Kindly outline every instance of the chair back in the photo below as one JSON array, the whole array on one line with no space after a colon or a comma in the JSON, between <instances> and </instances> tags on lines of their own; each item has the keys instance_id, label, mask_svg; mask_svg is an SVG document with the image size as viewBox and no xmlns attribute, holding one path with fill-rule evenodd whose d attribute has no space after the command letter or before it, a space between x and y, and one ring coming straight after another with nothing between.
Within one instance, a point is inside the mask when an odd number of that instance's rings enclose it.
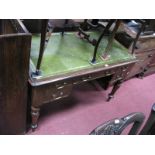
<instances>
[{"instance_id":1,"label":"chair back","mask_svg":"<svg viewBox=\"0 0 155 155\"><path fill-rule=\"evenodd\" d=\"M90 135L120 135L127 126L133 123L133 125L128 134L131 135L136 135L138 132L143 122L145 117L143 113L135 112L137 113L132 113L124 117L119 119L117 118L109 121L105 123L100 125L91 132Z\"/></svg>"}]
</instances>

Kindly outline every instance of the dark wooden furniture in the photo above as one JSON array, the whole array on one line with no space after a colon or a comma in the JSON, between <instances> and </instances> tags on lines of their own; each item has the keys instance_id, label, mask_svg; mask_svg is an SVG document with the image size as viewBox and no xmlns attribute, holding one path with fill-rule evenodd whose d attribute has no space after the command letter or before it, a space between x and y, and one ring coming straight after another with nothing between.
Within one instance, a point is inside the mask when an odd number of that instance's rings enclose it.
<instances>
[{"instance_id":1,"label":"dark wooden furniture","mask_svg":"<svg viewBox=\"0 0 155 155\"><path fill-rule=\"evenodd\" d=\"M0 134L21 134L25 133L26 129L27 102L28 73L29 69L29 60L31 40L31 35L26 29L22 23L18 20L0 20Z\"/></svg>"},{"instance_id":2,"label":"dark wooden furniture","mask_svg":"<svg viewBox=\"0 0 155 155\"><path fill-rule=\"evenodd\" d=\"M32 129L36 129L37 125L39 114L40 109L42 105L53 101L61 99L68 96L69 95L71 91L73 86L81 83L90 81L99 78L104 77L111 76L111 81L108 81L108 85L113 82L114 86L111 93L109 94L108 101L113 97L115 92L116 92L120 85L123 81L134 63L135 63L135 59L130 61L126 62L112 65L107 67L103 66L90 69L84 69L76 72L65 74L60 76L56 76L47 78L35 79L30 78L29 81L30 86L31 84L31 105L32 125Z\"/></svg>"},{"instance_id":3,"label":"dark wooden furniture","mask_svg":"<svg viewBox=\"0 0 155 155\"><path fill-rule=\"evenodd\" d=\"M130 73L127 77L127 79L129 79L135 76L137 76L141 78L148 75L155 73L155 38L151 39L149 39L142 44L144 44L148 45L147 48L142 48L144 47L135 50L135 55L138 60L137 64L136 62ZM151 44L152 42L152 46L151 48Z\"/></svg>"},{"instance_id":4,"label":"dark wooden furniture","mask_svg":"<svg viewBox=\"0 0 155 155\"><path fill-rule=\"evenodd\" d=\"M142 28L142 30L140 28L139 23L133 23L137 21L136 20L132 22L132 20L127 20L127 23L125 20L125 23L121 23L121 27L119 32L116 36L116 39L126 47L129 49L129 52L134 52L135 55L138 60L135 64L130 73L127 77L126 79L129 79L135 76L141 77L149 75L153 73L155 73L155 34L154 36L155 25L154 27L155 20L145 20L145 24ZM134 47L132 42L133 38L136 38L137 32L139 36L139 37L135 43L134 45ZM140 29L141 31L137 31Z\"/></svg>"},{"instance_id":5,"label":"dark wooden furniture","mask_svg":"<svg viewBox=\"0 0 155 155\"><path fill-rule=\"evenodd\" d=\"M119 135L123 132L125 128L132 124L133 124L131 129L130 130L128 134L131 135L136 135L138 132L143 122L145 117L143 113L132 113L124 117L119 119L119 118L114 119L102 124L97 127L92 131L91 131L90 135Z\"/></svg>"},{"instance_id":6,"label":"dark wooden furniture","mask_svg":"<svg viewBox=\"0 0 155 155\"><path fill-rule=\"evenodd\" d=\"M108 37L103 37L103 41L102 39L99 50L96 57L96 63L93 64L89 62L92 59L94 48L91 44L81 39L77 36L77 32L65 32L64 35L61 35L61 31L60 33L53 33L50 39L42 57L42 62L40 68L41 74L35 74L37 65L40 45L40 39L39 35L34 34L32 37L31 53L30 70L30 76L29 80L30 92L31 112L32 120L32 130L37 128L40 109L44 104L59 100L69 95L71 91L73 86L79 84L101 78L105 78L109 79L104 81L107 89L110 85L114 85L112 91L109 95L107 100L109 101L114 95L120 85L128 74L133 65L137 61L135 57L128 53L127 49L125 48L114 39L111 45L111 49L109 51L110 58L103 60L101 57L108 42ZM98 38L100 34L93 31L91 32L91 36Z\"/></svg>"},{"instance_id":7,"label":"dark wooden furniture","mask_svg":"<svg viewBox=\"0 0 155 155\"><path fill-rule=\"evenodd\" d=\"M144 135L155 135L155 104L153 104L149 117L143 127L139 132L139 130L142 125L142 124L144 121L145 117L143 113L137 113L139 112L132 113L122 118L116 118L112 120L106 122L100 125L94 129L90 132L90 135L120 135L123 131L128 125L133 124L128 134L131 135L137 135L135 134Z\"/></svg>"},{"instance_id":8,"label":"dark wooden furniture","mask_svg":"<svg viewBox=\"0 0 155 155\"><path fill-rule=\"evenodd\" d=\"M101 57L104 59L107 59L109 55L109 51L111 50L112 44L116 33L121 23L121 20L117 19L118 20L112 20L114 19L109 20L107 24L106 23L106 27L103 22L101 22L98 20L93 20L91 22L87 19L85 19L83 25L79 27L79 31L78 34L80 37L81 38L88 41L88 42L94 46L94 52L93 57L91 61L91 63L96 63L96 58L98 50L99 47L102 42L103 37L109 33L110 33L110 28L111 28L113 24L114 26L114 27L111 33L111 35L109 35L108 42L107 46L106 47L104 52ZM87 29L87 31L92 29L92 28L96 29L100 28L100 29L102 28L103 29L98 38L98 39L91 38L91 35L85 32L84 30ZM94 22L94 21L95 21L95 25Z\"/></svg>"}]
</instances>

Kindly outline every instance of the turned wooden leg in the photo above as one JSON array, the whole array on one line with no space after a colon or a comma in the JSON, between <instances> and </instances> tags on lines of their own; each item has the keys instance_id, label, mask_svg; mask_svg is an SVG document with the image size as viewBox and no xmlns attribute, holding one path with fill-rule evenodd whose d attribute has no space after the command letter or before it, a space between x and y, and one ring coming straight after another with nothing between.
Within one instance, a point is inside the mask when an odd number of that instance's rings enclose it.
<instances>
[{"instance_id":1,"label":"turned wooden leg","mask_svg":"<svg viewBox=\"0 0 155 155\"><path fill-rule=\"evenodd\" d=\"M31 112L32 122L31 127L32 131L35 131L36 127L37 129L38 124L38 120L40 112L40 108L37 108L32 106L31 108Z\"/></svg>"},{"instance_id":2,"label":"turned wooden leg","mask_svg":"<svg viewBox=\"0 0 155 155\"><path fill-rule=\"evenodd\" d=\"M143 79L143 78L145 74L145 72L149 71L148 70L148 67L145 67L142 72L137 75L138 78Z\"/></svg>"},{"instance_id":3,"label":"turned wooden leg","mask_svg":"<svg viewBox=\"0 0 155 155\"><path fill-rule=\"evenodd\" d=\"M121 84L123 81L121 80L117 80L119 81L115 81L117 82L115 83L111 92L111 93L108 94L108 98L107 101L110 101L112 97L113 99L114 95L119 88Z\"/></svg>"},{"instance_id":4,"label":"turned wooden leg","mask_svg":"<svg viewBox=\"0 0 155 155\"><path fill-rule=\"evenodd\" d=\"M144 75L144 72L140 72L142 73L139 73L136 77L140 79L143 79Z\"/></svg>"}]
</instances>

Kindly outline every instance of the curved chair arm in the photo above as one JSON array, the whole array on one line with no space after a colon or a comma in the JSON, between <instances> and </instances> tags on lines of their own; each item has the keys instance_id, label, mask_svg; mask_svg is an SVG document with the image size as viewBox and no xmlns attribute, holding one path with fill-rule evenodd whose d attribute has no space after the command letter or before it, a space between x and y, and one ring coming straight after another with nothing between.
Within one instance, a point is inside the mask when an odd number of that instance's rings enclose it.
<instances>
[{"instance_id":1,"label":"curved chair arm","mask_svg":"<svg viewBox=\"0 0 155 155\"><path fill-rule=\"evenodd\" d=\"M109 121L99 126L93 130L90 134L91 135L120 135L127 126L133 123L134 123L132 127L129 132L130 135L138 134L137 133L143 122L145 117L143 113L141 113L135 112L137 113L132 113L120 119L117 118Z\"/></svg>"}]
</instances>

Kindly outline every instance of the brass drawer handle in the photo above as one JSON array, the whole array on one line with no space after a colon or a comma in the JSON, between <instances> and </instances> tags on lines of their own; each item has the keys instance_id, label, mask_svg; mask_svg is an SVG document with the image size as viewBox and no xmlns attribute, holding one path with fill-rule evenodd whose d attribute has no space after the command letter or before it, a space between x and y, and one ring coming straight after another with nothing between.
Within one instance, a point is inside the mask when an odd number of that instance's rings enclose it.
<instances>
[{"instance_id":1,"label":"brass drawer handle","mask_svg":"<svg viewBox=\"0 0 155 155\"><path fill-rule=\"evenodd\" d=\"M89 76L85 78L83 76L82 81L85 82L91 79L92 78L89 74Z\"/></svg>"},{"instance_id":2,"label":"brass drawer handle","mask_svg":"<svg viewBox=\"0 0 155 155\"><path fill-rule=\"evenodd\" d=\"M82 81L85 82L89 80L90 79L84 79L83 77Z\"/></svg>"},{"instance_id":3,"label":"brass drawer handle","mask_svg":"<svg viewBox=\"0 0 155 155\"><path fill-rule=\"evenodd\" d=\"M128 75L130 72L125 73Z\"/></svg>"},{"instance_id":4,"label":"brass drawer handle","mask_svg":"<svg viewBox=\"0 0 155 155\"><path fill-rule=\"evenodd\" d=\"M105 73L106 76L108 76L112 74L108 71L106 72Z\"/></svg>"},{"instance_id":5,"label":"brass drawer handle","mask_svg":"<svg viewBox=\"0 0 155 155\"><path fill-rule=\"evenodd\" d=\"M64 94L64 92L60 92L60 95L63 96Z\"/></svg>"},{"instance_id":6,"label":"brass drawer handle","mask_svg":"<svg viewBox=\"0 0 155 155\"><path fill-rule=\"evenodd\" d=\"M58 100L62 98L63 97L59 97L55 98L55 100Z\"/></svg>"},{"instance_id":7,"label":"brass drawer handle","mask_svg":"<svg viewBox=\"0 0 155 155\"><path fill-rule=\"evenodd\" d=\"M53 93L53 98L54 100L58 100L58 99L62 98L62 96L58 96L54 94Z\"/></svg>"},{"instance_id":8,"label":"brass drawer handle","mask_svg":"<svg viewBox=\"0 0 155 155\"><path fill-rule=\"evenodd\" d=\"M61 86L57 86L57 89L61 89L65 87L63 85Z\"/></svg>"},{"instance_id":9,"label":"brass drawer handle","mask_svg":"<svg viewBox=\"0 0 155 155\"><path fill-rule=\"evenodd\" d=\"M73 82L73 84L78 84L82 82L80 81L77 81Z\"/></svg>"}]
</instances>

